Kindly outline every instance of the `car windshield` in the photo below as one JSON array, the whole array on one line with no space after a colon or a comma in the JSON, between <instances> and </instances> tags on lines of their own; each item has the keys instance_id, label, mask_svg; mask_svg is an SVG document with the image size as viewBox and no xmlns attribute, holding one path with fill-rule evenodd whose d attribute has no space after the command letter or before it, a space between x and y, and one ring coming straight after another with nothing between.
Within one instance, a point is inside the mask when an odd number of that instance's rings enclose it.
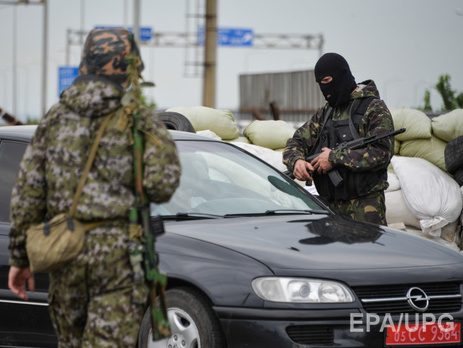
<instances>
[{"instance_id":1,"label":"car windshield","mask_svg":"<svg viewBox=\"0 0 463 348\"><path fill-rule=\"evenodd\" d=\"M172 216L229 216L247 214L265 214L315 212L326 209L321 205L301 187L275 169L237 148L226 143L197 141L176 141L182 166L182 173L179 187L168 203L151 205L151 215Z\"/></svg>"}]
</instances>

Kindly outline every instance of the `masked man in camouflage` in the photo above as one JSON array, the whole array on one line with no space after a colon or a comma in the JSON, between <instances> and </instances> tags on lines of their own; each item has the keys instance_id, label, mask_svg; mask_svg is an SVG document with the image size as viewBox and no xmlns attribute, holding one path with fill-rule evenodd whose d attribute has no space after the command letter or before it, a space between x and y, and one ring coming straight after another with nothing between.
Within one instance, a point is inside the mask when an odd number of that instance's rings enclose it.
<instances>
[{"instance_id":1,"label":"masked man in camouflage","mask_svg":"<svg viewBox=\"0 0 463 348\"><path fill-rule=\"evenodd\" d=\"M334 53L326 53L317 61L314 71L316 80L327 102L323 107L319 108L309 121L302 125L288 141L283 156L283 162L296 179L303 181L314 181L320 197L329 204L330 208L336 213L357 220L386 225L386 211L384 191L388 186L387 179L387 167L393 154L394 140L391 136L364 148L353 150L348 149L330 150L342 142L373 135L381 136L393 131L393 122L390 112L385 104L380 98L375 83L370 79L357 85L347 62L341 55ZM331 170L337 170L344 180L338 186L334 185L327 173ZM320 153L311 163L304 161L306 157Z\"/></svg>"},{"instance_id":2,"label":"masked man in camouflage","mask_svg":"<svg viewBox=\"0 0 463 348\"><path fill-rule=\"evenodd\" d=\"M34 276L30 270L25 245L28 227L69 211L93 141L105 115L113 113L103 135L77 207L75 218L83 222L110 220L105 224L87 232L83 249L76 258L59 270L50 273L49 308L52 321L59 340L59 347L135 347L139 325L147 306L148 289L144 283L134 284L128 249L129 235L129 212L134 202L132 115L121 103L127 76L127 56L132 53L140 54L131 34L123 29L101 29L92 31L86 40L79 69L79 75L71 86L62 92L58 105L54 105L42 119L23 158L11 199L11 228L9 249L11 253L9 284L11 290L23 299L27 299L26 281L30 290L34 291ZM168 201L178 186L181 169L175 144L160 119L149 109L141 108L141 129L158 140L150 141L152 137L145 137L144 168L144 188L151 201L159 203Z\"/></svg>"}]
</instances>

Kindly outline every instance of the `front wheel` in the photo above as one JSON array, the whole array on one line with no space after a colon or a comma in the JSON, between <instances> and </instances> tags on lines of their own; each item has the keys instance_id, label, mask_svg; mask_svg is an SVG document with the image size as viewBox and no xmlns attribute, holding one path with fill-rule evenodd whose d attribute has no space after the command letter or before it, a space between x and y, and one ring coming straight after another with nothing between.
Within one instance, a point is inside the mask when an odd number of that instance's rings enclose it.
<instances>
[{"instance_id":1,"label":"front wheel","mask_svg":"<svg viewBox=\"0 0 463 348\"><path fill-rule=\"evenodd\" d=\"M167 339L153 342L149 310L145 314L139 331L138 348L164 348L168 347L191 348L220 348L225 347L223 337L221 331L219 322L212 309L209 299L198 291L190 288L177 288L166 291L166 302L168 315L171 331L171 335Z\"/></svg>"}]
</instances>

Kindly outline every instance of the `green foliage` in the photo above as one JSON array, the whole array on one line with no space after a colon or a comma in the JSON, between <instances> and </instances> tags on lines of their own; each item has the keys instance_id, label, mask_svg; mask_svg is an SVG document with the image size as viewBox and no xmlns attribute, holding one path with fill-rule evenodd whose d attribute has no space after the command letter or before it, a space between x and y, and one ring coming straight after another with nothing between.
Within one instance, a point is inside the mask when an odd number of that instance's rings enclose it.
<instances>
[{"instance_id":1,"label":"green foliage","mask_svg":"<svg viewBox=\"0 0 463 348\"><path fill-rule=\"evenodd\" d=\"M438 91L442 98L443 102L442 106L441 111L448 111L453 110L459 108L463 108L463 92L457 95L456 91L452 90L450 82L450 76L446 74L439 77L439 82L435 85L435 89ZM425 104L423 108L419 108L424 111L431 111L432 113L432 108L430 104L430 91L426 89L424 100Z\"/></svg>"},{"instance_id":2,"label":"green foliage","mask_svg":"<svg viewBox=\"0 0 463 348\"><path fill-rule=\"evenodd\" d=\"M156 107L156 103L154 101L150 100L148 102L147 98L143 92L143 89L141 89L140 101L141 105L143 105L149 108L154 110Z\"/></svg>"},{"instance_id":3,"label":"green foliage","mask_svg":"<svg viewBox=\"0 0 463 348\"><path fill-rule=\"evenodd\" d=\"M422 110L432 112L432 107L430 102L430 98L431 94L429 90L426 90L424 100L425 104Z\"/></svg>"},{"instance_id":4,"label":"green foliage","mask_svg":"<svg viewBox=\"0 0 463 348\"><path fill-rule=\"evenodd\" d=\"M39 119L37 118L32 118L29 116L28 116L25 124L30 125L38 125L39 123Z\"/></svg>"}]
</instances>

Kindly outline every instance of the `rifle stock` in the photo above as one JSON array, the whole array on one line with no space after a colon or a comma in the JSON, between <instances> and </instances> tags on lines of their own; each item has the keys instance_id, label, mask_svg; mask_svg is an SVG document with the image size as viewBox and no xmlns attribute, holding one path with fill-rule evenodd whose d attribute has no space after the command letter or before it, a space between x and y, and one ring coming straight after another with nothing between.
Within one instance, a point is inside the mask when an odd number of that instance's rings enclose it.
<instances>
[{"instance_id":1,"label":"rifle stock","mask_svg":"<svg viewBox=\"0 0 463 348\"><path fill-rule=\"evenodd\" d=\"M1 108L0 109L0 115L2 119L12 126L15 125L24 125L22 122L10 114L5 111Z\"/></svg>"}]
</instances>

